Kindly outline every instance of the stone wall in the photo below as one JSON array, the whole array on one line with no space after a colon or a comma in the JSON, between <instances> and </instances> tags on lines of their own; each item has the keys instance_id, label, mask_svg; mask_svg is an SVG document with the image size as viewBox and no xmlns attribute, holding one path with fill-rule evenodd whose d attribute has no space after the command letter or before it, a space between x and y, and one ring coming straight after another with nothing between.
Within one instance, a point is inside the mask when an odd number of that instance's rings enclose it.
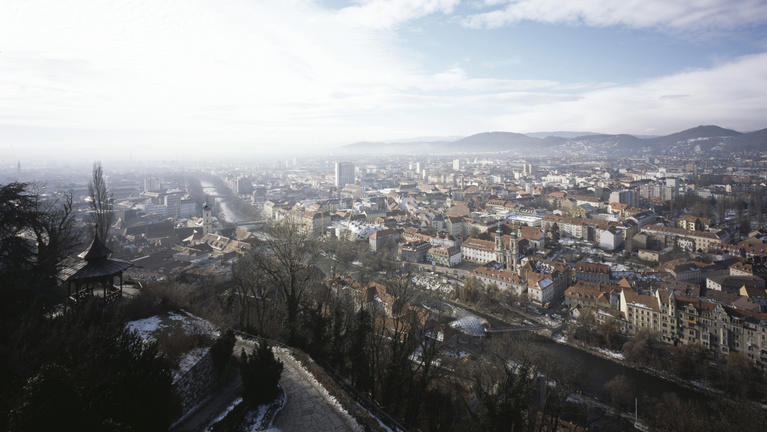
<instances>
[{"instance_id":1,"label":"stone wall","mask_svg":"<svg viewBox=\"0 0 767 432\"><path fill-rule=\"evenodd\" d=\"M173 388L179 400L182 413L185 413L191 408L202 400L213 388L216 385L217 379L210 350L208 350L204 356L192 367L173 382Z\"/></svg>"}]
</instances>

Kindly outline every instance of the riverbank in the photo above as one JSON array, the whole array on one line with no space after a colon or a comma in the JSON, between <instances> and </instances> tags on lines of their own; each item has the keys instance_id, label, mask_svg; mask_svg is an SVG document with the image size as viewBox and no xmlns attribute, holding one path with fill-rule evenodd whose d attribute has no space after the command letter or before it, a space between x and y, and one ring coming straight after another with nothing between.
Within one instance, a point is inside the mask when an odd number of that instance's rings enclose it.
<instances>
[{"instance_id":1,"label":"riverbank","mask_svg":"<svg viewBox=\"0 0 767 432\"><path fill-rule=\"evenodd\" d=\"M587 392L605 400L609 397L603 386L616 375L624 375L633 381L638 394L658 398L664 393L675 393L682 397L690 399L709 399L713 397L722 397L722 393L710 387L696 385L681 379L658 371L633 364L622 358L622 354L595 347L586 346L561 337L561 329L550 336L535 332L533 340L538 346L549 354L553 361L561 361L567 367L580 364L585 376L584 388ZM480 310L474 306L455 301L448 301L448 303L468 310L499 325L508 326L519 325L495 314ZM535 318L526 313L513 312L526 319Z\"/></svg>"},{"instance_id":2,"label":"riverbank","mask_svg":"<svg viewBox=\"0 0 767 432\"><path fill-rule=\"evenodd\" d=\"M608 350L604 348L591 346L570 341L566 336L561 336L553 335L551 340L559 344L566 345L570 347L618 364L624 367L633 369L639 372L654 376L658 378L695 392L702 393L707 396L718 397L726 397L723 392L702 382L691 382L683 379L675 375L667 373L651 368L640 366L625 360L622 353Z\"/></svg>"}]
</instances>

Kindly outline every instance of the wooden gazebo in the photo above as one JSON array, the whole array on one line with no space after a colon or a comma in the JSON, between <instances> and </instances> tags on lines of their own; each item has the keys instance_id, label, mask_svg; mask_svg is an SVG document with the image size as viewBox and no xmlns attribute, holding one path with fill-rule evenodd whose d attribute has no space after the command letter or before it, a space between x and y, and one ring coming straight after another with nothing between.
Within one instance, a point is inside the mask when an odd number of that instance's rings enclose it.
<instances>
[{"instance_id":1,"label":"wooden gazebo","mask_svg":"<svg viewBox=\"0 0 767 432\"><path fill-rule=\"evenodd\" d=\"M75 304L90 296L102 296L105 302L114 301L122 296L123 284L123 271L133 266L130 262L110 258L111 250L96 236L88 249L79 256L81 259L73 264L65 267L60 273L68 292L67 303Z\"/></svg>"}]
</instances>

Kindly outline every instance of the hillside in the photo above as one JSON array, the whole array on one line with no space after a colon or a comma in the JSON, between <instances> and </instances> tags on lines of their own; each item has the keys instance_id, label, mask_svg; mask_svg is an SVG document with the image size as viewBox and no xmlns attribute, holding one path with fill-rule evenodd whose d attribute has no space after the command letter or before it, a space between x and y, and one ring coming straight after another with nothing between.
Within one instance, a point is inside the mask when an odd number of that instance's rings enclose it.
<instances>
[{"instance_id":1,"label":"hillside","mask_svg":"<svg viewBox=\"0 0 767 432\"><path fill-rule=\"evenodd\" d=\"M708 154L713 155L736 152L751 152L767 150L767 129L747 133L743 133L713 125L700 126L663 136L649 137L641 137L625 134L592 134L573 136L575 132L536 133L531 135L500 131L479 133L455 140L395 142L359 142L341 147L343 151L357 153L399 153L406 154L429 153L437 154L460 153L495 153L500 152L525 153L533 152L540 156L565 152L587 152L595 155L614 156L628 156L654 153L686 155L695 154Z\"/></svg>"}]
</instances>

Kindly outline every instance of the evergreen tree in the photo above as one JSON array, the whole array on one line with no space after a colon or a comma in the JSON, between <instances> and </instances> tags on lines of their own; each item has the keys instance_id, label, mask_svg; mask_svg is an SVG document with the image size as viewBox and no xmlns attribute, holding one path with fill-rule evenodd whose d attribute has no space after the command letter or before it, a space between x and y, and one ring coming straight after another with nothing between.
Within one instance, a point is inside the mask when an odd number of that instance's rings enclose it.
<instances>
[{"instance_id":1,"label":"evergreen tree","mask_svg":"<svg viewBox=\"0 0 767 432\"><path fill-rule=\"evenodd\" d=\"M240 367L243 386L243 399L252 407L271 402L276 398L279 392L278 384L284 367L283 363L275 357L271 347L266 340L262 340L259 344L258 348L253 351L249 357L244 350L241 353L241 363Z\"/></svg>"},{"instance_id":2,"label":"evergreen tree","mask_svg":"<svg viewBox=\"0 0 767 432\"><path fill-rule=\"evenodd\" d=\"M229 329L217 339L211 348L211 354L215 369L217 374L221 374L230 360L235 342L235 336L232 330Z\"/></svg>"}]
</instances>

